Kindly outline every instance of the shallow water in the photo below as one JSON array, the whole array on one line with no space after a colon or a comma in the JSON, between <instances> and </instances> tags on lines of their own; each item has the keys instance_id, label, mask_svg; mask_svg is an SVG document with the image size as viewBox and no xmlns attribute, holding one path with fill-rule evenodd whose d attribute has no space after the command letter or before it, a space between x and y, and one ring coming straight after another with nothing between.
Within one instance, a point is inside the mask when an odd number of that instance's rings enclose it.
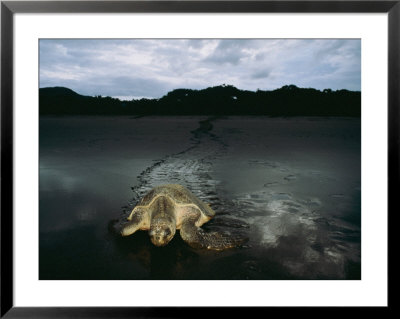
<instances>
[{"instance_id":1,"label":"shallow water","mask_svg":"<svg viewBox=\"0 0 400 319\"><path fill-rule=\"evenodd\" d=\"M40 121L40 201L39 279L361 279L361 119L341 118L195 117L42 117ZM178 183L187 187L197 196L210 204L218 215L203 227L206 231L219 230L248 237L249 241L241 247L220 252L191 249L180 237L178 232L167 246L160 248L152 246L146 231L141 231L123 239L112 232L113 223L126 217L139 199L151 188L162 183Z\"/></svg>"}]
</instances>

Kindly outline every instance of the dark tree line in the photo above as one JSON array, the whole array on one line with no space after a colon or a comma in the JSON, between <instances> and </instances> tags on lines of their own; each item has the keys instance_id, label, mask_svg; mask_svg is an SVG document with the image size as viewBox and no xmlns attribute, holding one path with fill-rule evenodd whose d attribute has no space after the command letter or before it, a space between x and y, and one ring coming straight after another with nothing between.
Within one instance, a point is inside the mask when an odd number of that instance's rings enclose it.
<instances>
[{"instance_id":1,"label":"dark tree line","mask_svg":"<svg viewBox=\"0 0 400 319\"><path fill-rule=\"evenodd\" d=\"M238 89L230 85L221 85L200 90L184 89L175 89L159 99L143 99L128 101L121 101L115 98L97 96L93 97L80 95L69 89L61 87L45 88L39 89L39 111L41 115L257 115L280 116L342 116L361 117L361 92L357 91L339 90L335 91L328 89L322 91L311 88L299 88L294 85L287 85L275 90L268 91L258 90L256 92Z\"/></svg>"}]
</instances>

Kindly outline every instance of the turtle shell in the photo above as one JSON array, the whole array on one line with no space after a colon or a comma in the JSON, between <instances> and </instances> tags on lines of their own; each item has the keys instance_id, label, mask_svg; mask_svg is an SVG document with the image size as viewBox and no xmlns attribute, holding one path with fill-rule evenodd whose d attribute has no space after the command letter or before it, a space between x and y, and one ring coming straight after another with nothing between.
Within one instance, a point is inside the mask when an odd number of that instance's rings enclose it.
<instances>
[{"instance_id":1,"label":"turtle shell","mask_svg":"<svg viewBox=\"0 0 400 319\"><path fill-rule=\"evenodd\" d=\"M162 196L167 196L172 199L175 204L192 204L196 205L203 214L208 217L214 217L215 213L210 207L198 198L186 188L184 186L177 184L166 184L157 186L148 192L141 200L137 206L146 206L150 204L155 197Z\"/></svg>"}]
</instances>

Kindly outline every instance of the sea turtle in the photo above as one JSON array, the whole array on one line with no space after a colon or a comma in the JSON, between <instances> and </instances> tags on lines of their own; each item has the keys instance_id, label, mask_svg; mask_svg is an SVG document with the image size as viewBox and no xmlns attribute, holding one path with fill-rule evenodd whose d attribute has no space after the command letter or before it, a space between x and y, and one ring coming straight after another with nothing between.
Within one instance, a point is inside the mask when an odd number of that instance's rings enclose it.
<instances>
[{"instance_id":1,"label":"sea turtle","mask_svg":"<svg viewBox=\"0 0 400 319\"><path fill-rule=\"evenodd\" d=\"M157 246L166 246L175 235L176 230L179 230L182 239L194 248L202 248L216 250L222 250L238 246L245 241L245 239L231 236L224 233L216 232L206 232L199 227L215 216L214 210L208 205L203 202L182 185L176 184L164 184L156 187L149 191L140 201L127 218L127 222L123 225L120 231L122 236L128 236L139 230L149 230L149 235L153 244Z\"/></svg>"}]
</instances>

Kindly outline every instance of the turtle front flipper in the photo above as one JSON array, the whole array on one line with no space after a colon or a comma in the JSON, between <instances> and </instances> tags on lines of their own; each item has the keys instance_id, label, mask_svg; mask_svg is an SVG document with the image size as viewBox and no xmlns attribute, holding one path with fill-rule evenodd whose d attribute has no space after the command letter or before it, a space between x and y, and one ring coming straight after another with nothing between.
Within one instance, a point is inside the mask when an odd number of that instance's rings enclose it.
<instances>
[{"instance_id":1,"label":"turtle front flipper","mask_svg":"<svg viewBox=\"0 0 400 319\"><path fill-rule=\"evenodd\" d=\"M128 236L132 234L141 228L145 222L146 218L147 217L148 217L147 211L143 209L138 209L138 207L136 207L132 212L128 218L126 223L122 224L120 230L120 234L123 236Z\"/></svg>"},{"instance_id":2,"label":"turtle front flipper","mask_svg":"<svg viewBox=\"0 0 400 319\"><path fill-rule=\"evenodd\" d=\"M190 218L183 222L180 230L180 234L183 240L188 243L191 247L195 248L199 248L213 250L223 250L240 246L242 244L247 241L247 238L239 237L232 236L228 234L220 232L206 232L202 229L196 225L197 218Z\"/></svg>"}]
</instances>

